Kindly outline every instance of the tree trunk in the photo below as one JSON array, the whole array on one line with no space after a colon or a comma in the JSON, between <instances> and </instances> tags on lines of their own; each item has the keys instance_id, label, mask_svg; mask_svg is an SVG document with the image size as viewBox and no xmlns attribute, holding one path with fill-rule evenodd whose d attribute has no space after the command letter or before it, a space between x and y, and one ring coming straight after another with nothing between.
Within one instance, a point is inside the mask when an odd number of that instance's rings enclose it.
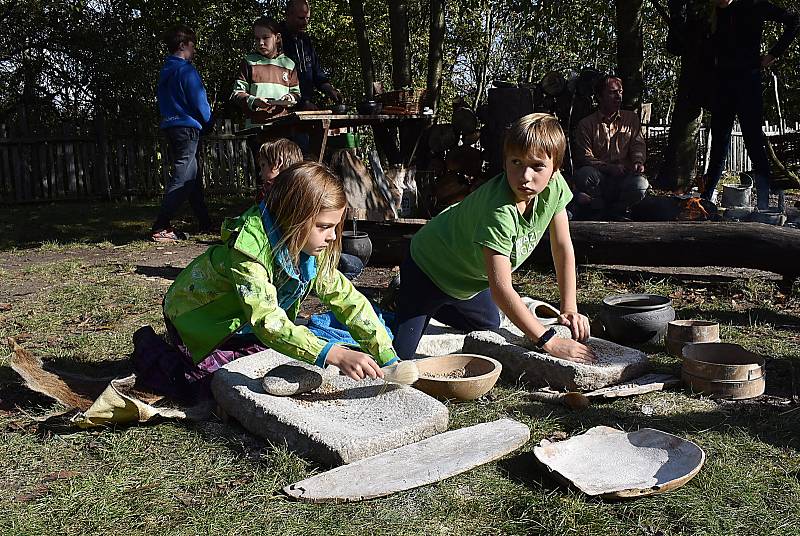
<instances>
[{"instance_id":1,"label":"tree trunk","mask_svg":"<svg viewBox=\"0 0 800 536\"><path fill-rule=\"evenodd\" d=\"M434 110L437 108L438 99L441 88L441 81L443 66L443 46L445 34L445 10L444 0L430 0L430 19L429 46L427 70L427 80L426 85L428 93L428 101Z\"/></svg>"},{"instance_id":2,"label":"tree trunk","mask_svg":"<svg viewBox=\"0 0 800 536\"><path fill-rule=\"evenodd\" d=\"M408 14L408 4L407 0L389 0L389 17L391 37L392 53L392 65L393 69L392 76L394 89L399 89L412 86L409 45Z\"/></svg>"},{"instance_id":3,"label":"tree trunk","mask_svg":"<svg viewBox=\"0 0 800 536\"><path fill-rule=\"evenodd\" d=\"M481 51L482 55L479 61L479 69L476 73L477 85L475 97L471 107L476 110L480 103L482 95L486 89L488 68L494 34L493 30L494 22L494 14L492 10L492 6L485 2L483 11L486 13L485 41L483 50Z\"/></svg>"},{"instance_id":4,"label":"tree trunk","mask_svg":"<svg viewBox=\"0 0 800 536\"><path fill-rule=\"evenodd\" d=\"M622 80L624 89L623 98L623 107L630 109L638 109L641 103L643 85L642 76L643 52L642 10L643 0L616 0L617 61L617 71Z\"/></svg>"},{"instance_id":5,"label":"tree trunk","mask_svg":"<svg viewBox=\"0 0 800 536\"><path fill-rule=\"evenodd\" d=\"M757 223L708 222L570 222L570 230L577 264L614 264L638 266L724 266L762 269L789 276L800 275L800 235L797 230ZM373 244L372 263L376 265L396 265L402 262L412 236L423 223L391 223L359 222L359 229L370 234ZM525 265L552 263L547 233Z\"/></svg>"},{"instance_id":6,"label":"tree trunk","mask_svg":"<svg viewBox=\"0 0 800 536\"><path fill-rule=\"evenodd\" d=\"M375 80L373 61L369 41L367 37L366 24L364 12L363 0L349 0L351 13L355 30L364 87L364 93L367 99L371 99L374 95L374 89L373 84Z\"/></svg>"}]
</instances>

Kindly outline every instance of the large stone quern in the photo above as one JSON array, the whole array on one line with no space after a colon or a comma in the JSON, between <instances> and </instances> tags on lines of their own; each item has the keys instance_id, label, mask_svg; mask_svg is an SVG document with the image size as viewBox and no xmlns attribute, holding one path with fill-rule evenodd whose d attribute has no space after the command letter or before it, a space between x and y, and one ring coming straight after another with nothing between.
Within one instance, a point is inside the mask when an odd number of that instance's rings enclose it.
<instances>
[{"instance_id":1,"label":"large stone quern","mask_svg":"<svg viewBox=\"0 0 800 536\"><path fill-rule=\"evenodd\" d=\"M552 388L574 391L594 390L638 377L645 373L649 367L647 355L640 351L601 339L591 337L587 342L598 358L598 363L590 365L573 362L553 357L543 352L530 350L521 331L513 325L507 325L494 331L475 331L466 336L463 349L464 353L473 353L489 356L501 362L503 366L503 376L512 380L521 379L533 385L548 385Z\"/></svg>"},{"instance_id":2,"label":"large stone quern","mask_svg":"<svg viewBox=\"0 0 800 536\"><path fill-rule=\"evenodd\" d=\"M219 407L230 417L241 423L247 430L276 444L286 444L290 450L326 466L335 466L352 462L424 439L447 430L449 418L448 410L442 403L416 389L387 384L381 380L365 380L358 382L339 374L335 366L324 369L322 385L311 392L290 397L266 395L262 383L263 376L273 368L289 363L307 368L310 373L320 373L321 369L292 359L272 350L268 350L230 362L215 373L211 386Z\"/></svg>"}]
</instances>

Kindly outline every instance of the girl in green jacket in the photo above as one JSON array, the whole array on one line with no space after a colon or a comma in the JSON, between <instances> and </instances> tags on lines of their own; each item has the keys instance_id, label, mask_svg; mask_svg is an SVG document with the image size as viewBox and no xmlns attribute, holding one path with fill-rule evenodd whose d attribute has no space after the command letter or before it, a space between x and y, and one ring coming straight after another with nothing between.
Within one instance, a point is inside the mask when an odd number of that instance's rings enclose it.
<instances>
[{"instance_id":1,"label":"girl in green jacket","mask_svg":"<svg viewBox=\"0 0 800 536\"><path fill-rule=\"evenodd\" d=\"M341 181L324 165L304 161L279 173L266 199L237 218L225 220L222 227L222 245L214 245L193 261L178 276L164 298L164 313L168 336L182 356L183 374L188 382L208 382L211 373L233 359L269 348L291 357L321 366L335 365L353 379L384 377L380 367L397 362L390 337L368 301L336 268L341 248L341 232L346 199ZM305 327L294 323L302 301L312 291L349 330L361 350L357 350L321 340ZM157 388L159 381L148 378L147 383ZM167 375L181 382L174 371Z\"/></svg>"}]
</instances>

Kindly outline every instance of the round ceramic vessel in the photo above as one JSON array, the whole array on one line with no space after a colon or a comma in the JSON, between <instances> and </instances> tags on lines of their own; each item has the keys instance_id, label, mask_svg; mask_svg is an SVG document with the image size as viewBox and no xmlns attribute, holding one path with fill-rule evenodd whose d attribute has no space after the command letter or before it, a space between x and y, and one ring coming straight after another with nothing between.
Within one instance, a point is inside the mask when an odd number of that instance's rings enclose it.
<instances>
[{"instance_id":1,"label":"round ceramic vessel","mask_svg":"<svg viewBox=\"0 0 800 536\"><path fill-rule=\"evenodd\" d=\"M600 317L608 339L623 344L659 343L663 338L669 322L675 319L675 314L671 300L667 297L650 294L625 294L607 297L603 299Z\"/></svg>"},{"instance_id":2,"label":"round ceramic vessel","mask_svg":"<svg viewBox=\"0 0 800 536\"><path fill-rule=\"evenodd\" d=\"M417 361L420 378L414 383L414 387L432 396L443 399L474 400L486 393L494 386L498 379L502 370L501 363L491 358L475 354L451 354L421 359ZM464 368L465 377L447 378L447 374ZM440 377L426 377L426 375L436 375Z\"/></svg>"},{"instance_id":3,"label":"round ceramic vessel","mask_svg":"<svg viewBox=\"0 0 800 536\"><path fill-rule=\"evenodd\" d=\"M342 252L358 257L366 267L372 252L372 243L368 234L360 231L342 231Z\"/></svg>"}]
</instances>

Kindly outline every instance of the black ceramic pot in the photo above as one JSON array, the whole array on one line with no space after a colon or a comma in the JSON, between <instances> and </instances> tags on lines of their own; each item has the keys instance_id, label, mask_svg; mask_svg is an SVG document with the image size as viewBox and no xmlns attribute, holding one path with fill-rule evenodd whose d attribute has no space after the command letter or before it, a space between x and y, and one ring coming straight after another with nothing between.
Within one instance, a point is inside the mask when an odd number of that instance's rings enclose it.
<instances>
[{"instance_id":1,"label":"black ceramic pot","mask_svg":"<svg viewBox=\"0 0 800 536\"><path fill-rule=\"evenodd\" d=\"M362 102L357 105L357 110L359 114L364 115L368 115L379 114L382 110L382 103L377 102L372 100L368 100Z\"/></svg>"},{"instance_id":2,"label":"black ceramic pot","mask_svg":"<svg viewBox=\"0 0 800 536\"><path fill-rule=\"evenodd\" d=\"M372 244L368 234L360 231L342 231L342 252L358 257L366 267L372 252Z\"/></svg>"},{"instance_id":3,"label":"black ceramic pot","mask_svg":"<svg viewBox=\"0 0 800 536\"><path fill-rule=\"evenodd\" d=\"M606 338L615 342L626 344L659 343L663 338L669 322L675 319L675 314L671 300L667 297L649 294L626 294L604 297L600 314L600 319L605 330Z\"/></svg>"}]
</instances>

